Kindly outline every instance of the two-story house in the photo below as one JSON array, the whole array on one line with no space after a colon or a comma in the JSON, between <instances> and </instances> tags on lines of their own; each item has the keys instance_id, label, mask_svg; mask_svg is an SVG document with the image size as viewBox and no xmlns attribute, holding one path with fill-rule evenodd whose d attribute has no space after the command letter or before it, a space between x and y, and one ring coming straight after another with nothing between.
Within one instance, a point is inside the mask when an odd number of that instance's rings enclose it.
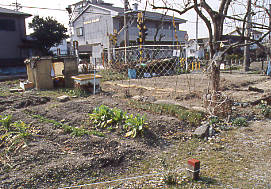
<instances>
[{"instance_id":1,"label":"two-story house","mask_svg":"<svg viewBox=\"0 0 271 189\"><path fill-rule=\"evenodd\" d=\"M79 42L79 49L89 49L91 56L99 58L103 49L109 47L109 36L115 31L119 32L116 46L123 46L124 42L124 32L123 28L124 24L124 8L115 7L111 4L105 3L101 0L84 0L72 5L73 9L73 16L71 23L74 33L71 39ZM155 40L159 44L171 44L176 41L174 28L173 25L173 17L159 13L146 11L145 14L145 21L148 32L146 39L146 44L152 44ZM130 44L137 44L137 39L139 35L139 30L137 27L137 13L130 10L128 14L128 36ZM186 20L178 18L174 18L176 25L177 34L179 42L184 42L184 37L187 32L179 29L179 24L187 22Z\"/></svg>"},{"instance_id":2,"label":"two-story house","mask_svg":"<svg viewBox=\"0 0 271 189\"><path fill-rule=\"evenodd\" d=\"M24 57L25 59L28 55L28 51L24 48L25 44L26 34L25 22L25 18L32 16L29 14L24 13L0 7L0 68L7 67L19 66L23 65Z\"/></svg>"}]
</instances>

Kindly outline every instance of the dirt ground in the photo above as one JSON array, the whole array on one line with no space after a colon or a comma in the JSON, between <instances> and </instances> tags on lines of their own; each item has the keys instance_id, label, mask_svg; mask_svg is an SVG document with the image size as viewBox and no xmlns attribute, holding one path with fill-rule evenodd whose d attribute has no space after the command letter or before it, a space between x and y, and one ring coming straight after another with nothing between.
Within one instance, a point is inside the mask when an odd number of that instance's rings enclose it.
<instances>
[{"instance_id":1,"label":"dirt ground","mask_svg":"<svg viewBox=\"0 0 271 189\"><path fill-rule=\"evenodd\" d=\"M3 143L0 147L0 188L54 188L91 183L163 172L173 172L178 174L178 185L170 186L164 183L165 174L161 175L106 184L92 185L85 188L189 188L270 188L271 178L270 166L271 144L270 135L271 131L270 120L258 116L258 111L256 107L249 105L244 107L237 105L233 107L234 115L246 116L250 126L224 131L206 141L191 138L191 134L198 125L192 127L175 116L137 109L129 104L130 98L125 97L139 95L144 98L140 102L154 103L158 100L170 100L177 104L190 108L197 107L203 107L202 96L208 85L208 80L206 76L196 73L194 74L125 81L106 82L102 84L103 93L86 97L71 98L66 102L57 102L56 97L68 93L62 90L48 91L30 91L23 93L9 93L10 88L18 87L18 81L0 82L0 115L13 115L13 121L23 120L35 134L28 139L27 143L12 151L6 152ZM125 137L116 132L102 131L105 136L86 135L78 137L73 136L56 126L53 122L89 129L89 113L102 104L112 107L116 107L126 111L130 114L146 115L149 127L144 136L133 139ZM234 73L236 74L222 74L221 84L224 93L230 96L237 103L249 103L266 96L270 95L270 88L271 80L267 76ZM188 158L199 158L202 164L201 180L197 182L190 181L185 175L185 166ZM248 91L249 86L257 87L264 90L263 93ZM130 87L127 93L127 87L130 81Z\"/></svg>"},{"instance_id":2,"label":"dirt ground","mask_svg":"<svg viewBox=\"0 0 271 189\"><path fill-rule=\"evenodd\" d=\"M103 83L103 89L107 91L118 91L117 95L121 96L125 96L127 92L132 96L144 96L151 97L157 100L173 100L180 105L188 108L203 109L204 105L202 98L208 89L208 87L210 91L210 83L207 75L202 73L195 73L191 74L184 74L176 76L166 76L142 79L136 79L108 82ZM221 73L221 89L222 93L232 98L237 101L248 102L252 101L255 99L260 98L261 94L252 91L248 91L248 86L253 86L261 88L265 90L265 94L271 91L269 87L271 82L270 77L265 76L261 75L256 75L235 73L231 74Z\"/></svg>"}]
</instances>

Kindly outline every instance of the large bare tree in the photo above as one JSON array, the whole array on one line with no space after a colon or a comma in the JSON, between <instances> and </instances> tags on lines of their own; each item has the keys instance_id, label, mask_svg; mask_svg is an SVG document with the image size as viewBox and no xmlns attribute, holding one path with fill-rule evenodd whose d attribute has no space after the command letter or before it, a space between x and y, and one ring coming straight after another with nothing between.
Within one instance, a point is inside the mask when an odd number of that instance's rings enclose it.
<instances>
[{"instance_id":1,"label":"large bare tree","mask_svg":"<svg viewBox=\"0 0 271 189\"><path fill-rule=\"evenodd\" d=\"M254 22L248 19L250 17L256 14L264 13L270 17L270 13L266 6L264 0L219 0L215 1L218 6L217 10L211 5L209 0L181 0L177 1L171 0L161 0L159 5L158 1L150 0L149 3L153 9L160 9L167 10L179 13L180 16L191 11L195 11L203 21L208 29L209 39L209 48L210 56L209 67L212 90L214 94L219 91L220 73L220 64L225 54L229 51L233 49L251 45L256 44L264 51L270 55L269 48L265 46L261 43L265 37L269 34L270 30L269 23L262 23ZM226 20L230 22L234 22L237 23L240 36L240 40L230 45L225 48L220 47L220 44L223 39L225 23ZM247 35L246 30L247 26L251 26L250 30L255 29L263 31L265 33L258 39L254 39ZM236 15L230 14L229 8L233 9L242 7L242 11ZM253 7L247 6L250 2L251 2ZM178 4L180 8L176 8L176 4ZM214 100L216 100L216 95L214 95Z\"/></svg>"}]
</instances>

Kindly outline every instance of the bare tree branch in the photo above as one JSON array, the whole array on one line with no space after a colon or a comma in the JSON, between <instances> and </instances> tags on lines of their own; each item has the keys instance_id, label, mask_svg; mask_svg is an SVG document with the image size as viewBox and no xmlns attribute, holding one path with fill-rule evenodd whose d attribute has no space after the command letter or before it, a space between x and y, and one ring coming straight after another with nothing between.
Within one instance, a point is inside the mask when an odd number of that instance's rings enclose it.
<instances>
[{"instance_id":1,"label":"bare tree branch","mask_svg":"<svg viewBox=\"0 0 271 189\"><path fill-rule=\"evenodd\" d=\"M168 7L164 7L156 6L152 4L151 5L153 9L161 9L168 10L176 12L180 15L184 14L190 10L194 8L194 5L191 6L184 9L185 10L180 11L176 9Z\"/></svg>"}]
</instances>

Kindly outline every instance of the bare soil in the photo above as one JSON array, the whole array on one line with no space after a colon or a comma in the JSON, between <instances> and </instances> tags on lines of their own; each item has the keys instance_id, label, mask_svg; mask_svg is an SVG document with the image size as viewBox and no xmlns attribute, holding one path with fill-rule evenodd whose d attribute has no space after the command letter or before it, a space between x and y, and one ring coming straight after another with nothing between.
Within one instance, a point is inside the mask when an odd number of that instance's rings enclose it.
<instances>
[{"instance_id":1,"label":"bare soil","mask_svg":"<svg viewBox=\"0 0 271 189\"><path fill-rule=\"evenodd\" d=\"M58 102L55 97L66 93L59 91L32 91L24 93L8 93L9 88L18 87L18 81L0 83L0 115L12 115L14 121L22 120L30 126L30 130L35 134L28 139L26 144L15 150L7 153L3 145L0 146L1 157L0 162L0 188L53 188L97 182L151 173L164 172L170 170L180 174L178 187L191 188L195 187L202 188L251 188L270 188L271 179L270 166L271 145L270 140L270 120L259 117L257 108L249 105L244 107L238 105L234 107L233 115L244 116L249 119L249 127L239 128L221 133L209 141L196 140L191 138L191 134L195 129L176 118L168 115L162 115L143 110L136 109L129 105L129 98L125 97L138 95L148 102L154 102L158 100L170 100L188 108L203 107L202 96L208 85L208 77L198 73L186 75L161 77L137 80L106 82L102 84L103 93L83 98L72 98L67 102ZM47 119L72 126L90 129L88 115L98 106L103 104L112 108L117 107L131 114L146 115L149 127L144 136L133 139L124 137L119 132L102 131L106 136L85 135L80 137L72 136L53 124L40 120L32 115L39 115ZM223 93L230 95L235 102L250 102L269 95L271 80L267 76L234 73L236 74L222 74L221 82ZM153 176L153 177L113 183L109 186L113 188L165 188L170 187L163 182L164 176ZM200 159L203 167L201 173L203 178L198 182L191 182L186 178L183 170L187 160L192 157ZM248 85L263 89L264 93L248 91ZM90 188L106 188L110 185L98 185Z\"/></svg>"},{"instance_id":2,"label":"bare soil","mask_svg":"<svg viewBox=\"0 0 271 189\"><path fill-rule=\"evenodd\" d=\"M25 93L27 94L17 94L1 97L1 115L12 115L14 121L21 120L30 126L31 130L34 130L36 134L29 139L26 145L15 151L9 152L9 155L1 157L1 169L0 176L2 188L16 188L20 186L27 188L40 188L57 187L61 185L69 185L86 181L101 179L102 176L116 175L122 173L132 162L140 160L149 154L154 153L164 148L170 144L167 136L177 132L187 132L193 128L189 128L176 118L151 114L147 112L141 112L132 109L127 106L127 100L104 95L97 95L86 98L77 98L65 103L58 102L54 98ZM69 125L77 127L86 126L89 121L88 115L93 109L103 104L112 107L117 107L130 113L135 114L140 113L141 115L145 114L148 119L149 129L146 133L145 137L134 139L125 138L117 133L111 133L105 130L105 137L91 136L74 137L66 133L61 129L57 128L54 124L47 123L33 117L32 115L40 115L47 119L54 120ZM5 154L4 149L2 145L0 153Z\"/></svg>"}]
</instances>

